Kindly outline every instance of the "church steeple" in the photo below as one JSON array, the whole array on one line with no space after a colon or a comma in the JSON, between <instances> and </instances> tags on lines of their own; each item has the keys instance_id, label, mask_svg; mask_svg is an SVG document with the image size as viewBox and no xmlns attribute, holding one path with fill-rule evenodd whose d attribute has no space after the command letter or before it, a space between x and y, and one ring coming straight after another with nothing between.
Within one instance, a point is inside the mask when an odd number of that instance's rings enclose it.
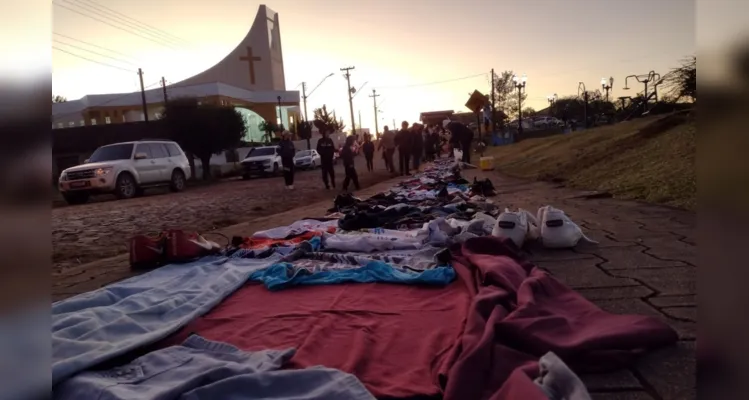
<instances>
[{"instance_id":1,"label":"church steeple","mask_svg":"<svg viewBox=\"0 0 749 400\"><path fill-rule=\"evenodd\" d=\"M192 77L179 82L178 85L189 85L220 82L233 86L251 90L266 91L286 91L280 30L279 15L264 5L260 5L254 21L247 35L232 52L214 66Z\"/></svg>"}]
</instances>

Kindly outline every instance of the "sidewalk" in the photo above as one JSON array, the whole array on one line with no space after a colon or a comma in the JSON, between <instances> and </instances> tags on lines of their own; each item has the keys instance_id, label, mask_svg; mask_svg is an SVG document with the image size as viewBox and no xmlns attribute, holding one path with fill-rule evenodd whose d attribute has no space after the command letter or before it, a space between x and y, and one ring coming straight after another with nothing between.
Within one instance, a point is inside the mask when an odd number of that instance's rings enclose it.
<instances>
[{"instance_id":1,"label":"sidewalk","mask_svg":"<svg viewBox=\"0 0 749 400\"><path fill-rule=\"evenodd\" d=\"M534 212L538 207L549 204L564 210L599 245L581 244L573 250L550 250L530 245L531 258L538 266L542 267L606 311L617 313L632 313L659 317L672 326L679 334L680 340L676 346L658 351L644 357L636 368L611 374L582 376L594 399L607 400L696 399L696 381L695 342L697 326L696 274L697 254L695 241L696 215L689 212L635 202L612 199L543 182L532 182L505 177L496 172L469 170L463 174L471 181L474 176L491 178L499 194L492 201L503 207L521 207Z\"/></svg>"},{"instance_id":2,"label":"sidewalk","mask_svg":"<svg viewBox=\"0 0 749 400\"><path fill-rule=\"evenodd\" d=\"M528 249L532 260L605 310L616 313L631 313L657 316L669 324L680 334L678 345L646 355L635 368L611 374L582 376L595 400L642 400L695 399L695 340L697 328L695 214L663 207L605 198L543 182L532 182L504 177L497 173L468 170L463 173L467 179L490 177L499 194L492 200L502 207L521 207L535 212L538 207L549 204L564 210L598 245L581 244L576 249L550 250L531 245ZM90 290L130 276L127 257L120 256L80 266L53 277L53 299L57 300ZM246 235L259 230L287 224L304 217L322 215L331 205L331 201L326 201L219 230L226 235ZM397 178L360 191L355 195L365 197L389 188Z\"/></svg>"}]
</instances>

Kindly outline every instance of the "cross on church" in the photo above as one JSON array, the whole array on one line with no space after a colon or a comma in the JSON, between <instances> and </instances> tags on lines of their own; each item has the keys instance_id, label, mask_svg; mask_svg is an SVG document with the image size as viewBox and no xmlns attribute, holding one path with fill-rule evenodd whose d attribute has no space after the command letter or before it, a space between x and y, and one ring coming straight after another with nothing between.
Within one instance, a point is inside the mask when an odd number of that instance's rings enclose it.
<instances>
[{"instance_id":1,"label":"cross on church","mask_svg":"<svg viewBox=\"0 0 749 400\"><path fill-rule=\"evenodd\" d=\"M240 57L240 61L248 61L249 65L250 83L254 85L255 83L255 72L254 61L260 61L262 58L253 56L252 48L248 46L247 48L247 55Z\"/></svg>"}]
</instances>

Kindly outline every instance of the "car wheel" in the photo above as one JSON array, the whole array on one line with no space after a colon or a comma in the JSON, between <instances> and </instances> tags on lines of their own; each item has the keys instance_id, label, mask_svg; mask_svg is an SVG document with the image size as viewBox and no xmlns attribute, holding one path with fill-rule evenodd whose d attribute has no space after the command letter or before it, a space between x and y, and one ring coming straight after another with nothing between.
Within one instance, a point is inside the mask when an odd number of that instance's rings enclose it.
<instances>
[{"instance_id":1,"label":"car wheel","mask_svg":"<svg viewBox=\"0 0 749 400\"><path fill-rule=\"evenodd\" d=\"M123 173L118 176L114 193L118 198L123 199L127 199L135 197L137 193L138 188L136 183L133 177L130 173Z\"/></svg>"},{"instance_id":2,"label":"car wheel","mask_svg":"<svg viewBox=\"0 0 749 400\"><path fill-rule=\"evenodd\" d=\"M186 184L186 180L185 176L183 172L179 170L174 170L171 177L170 186L170 190L174 192L179 192L185 189Z\"/></svg>"},{"instance_id":3,"label":"car wheel","mask_svg":"<svg viewBox=\"0 0 749 400\"><path fill-rule=\"evenodd\" d=\"M68 204L73 205L82 204L86 203L89 199L90 195L88 192L69 192L65 193L62 193L63 198Z\"/></svg>"}]
</instances>

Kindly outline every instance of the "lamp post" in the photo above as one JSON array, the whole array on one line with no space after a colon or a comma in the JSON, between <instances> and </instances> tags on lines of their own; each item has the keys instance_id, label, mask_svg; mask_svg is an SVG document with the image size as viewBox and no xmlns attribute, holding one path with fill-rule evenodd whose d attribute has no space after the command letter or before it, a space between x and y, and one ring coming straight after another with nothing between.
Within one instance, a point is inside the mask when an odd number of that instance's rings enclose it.
<instances>
[{"instance_id":1,"label":"lamp post","mask_svg":"<svg viewBox=\"0 0 749 400\"><path fill-rule=\"evenodd\" d=\"M334 75L334 73L330 73L320 81L317 86L315 86L309 94L306 94L306 83L302 81L302 92L303 90L302 96L304 108L304 115L305 121L308 121L307 110L307 100L314 92L317 88L319 88L326 79Z\"/></svg>"},{"instance_id":2,"label":"lamp post","mask_svg":"<svg viewBox=\"0 0 749 400\"><path fill-rule=\"evenodd\" d=\"M588 120L588 111L589 93L586 88L584 82L579 82L578 89L578 97L582 97L584 102L584 118L585 128L588 128L589 125Z\"/></svg>"},{"instance_id":3,"label":"lamp post","mask_svg":"<svg viewBox=\"0 0 749 400\"><path fill-rule=\"evenodd\" d=\"M552 113L554 105L556 102L558 98L557 94L555 93L546 97L549 104L549 116L552 116Z\"/></svg>"},{"instance_id":4,"label":"lamp post","mask_svg":"<svg viewBox=\"0 0 749 400\"><path fill-rule=\"evenodd\" d=\"M601 78L601 84L602 88L605 92L605 99L607 103L609 100L609 92L612 88L613 86L614 78L612 77L611 76L607 82L606 78Z\"/></svg>"},{"instance_id":5,"label":"lamp post","mask_svg":"<svg viewBox=\"0 0 749 400\"><path fill-rule=\"evenodd\" d=\"M516 75L514 75L512 79L515 86L518 92L518 135L522 135L523 131L522 120L522 95L525 90L527 82L527 77L524 73L521 78Z\"/></svg>"},{"instance_id":6,"label":"lamp post","mask_svg":"<svg viewBox=\"0 0 749 400\"><path fill-rule=\"evenodd\" d=\"M634 75L630 75L625 78L625 86L622 90L629 90L628 83L628 78L633 78L640 83L644 84L644 110L643 114L648 111L649 96L648 91L648 86L650 82L657 82L654 86L655 90L654 91L655 98L657 103L657 86L660 82L660 75L652 70L648 74Z\"/></svg>"}]
</instances>

